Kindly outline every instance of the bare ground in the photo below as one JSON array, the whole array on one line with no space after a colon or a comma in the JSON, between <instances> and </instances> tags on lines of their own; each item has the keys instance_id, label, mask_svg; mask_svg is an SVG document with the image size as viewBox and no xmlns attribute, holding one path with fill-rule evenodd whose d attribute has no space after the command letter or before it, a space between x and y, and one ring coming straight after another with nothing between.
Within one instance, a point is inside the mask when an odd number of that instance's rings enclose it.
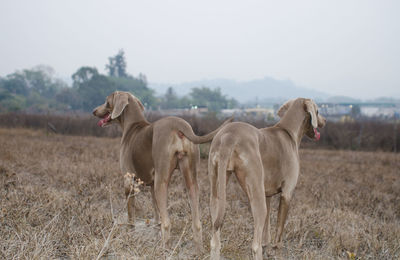
<instances>
[{"instance_id":1,"label":"bare ground","mask_svg":"<svg viewBox=\"0 0 400 260\"><path fill-rule=\"evenodd\" d=\"M22 129L0 129L0 259L46 259L50 258L91 259L102 256L108 259L157 259L170 257L174 259L209 258L210 220L208 207L209 197L209 186L207 176L207 160L202 158L199 175L204 245L204 254L195 255L192 240L190 209L182 178L178 171L173 176L169 190L169 209L172 225L171 249L164 249L161 244L158 226L146 224L153 216L149 188L143 188L137 199L138 222L135 228L126 225L126 212L124 208L123 175L118 169L119 139L50 135L45 132ZM312 150L301 150L302 165L300 177L291 206L285 232L283 249L276 251L268 247L264 251L264 257L270 259L400 259L400 155L391 153ZM222 233L222 255L228 259L249 259L253 230L253 223L245 195L232 176L228 186L227 201L228 206ZM273 237L275 229L277 197L273 201L274 213L272 217Z\"/></svg>"}]
</instances>

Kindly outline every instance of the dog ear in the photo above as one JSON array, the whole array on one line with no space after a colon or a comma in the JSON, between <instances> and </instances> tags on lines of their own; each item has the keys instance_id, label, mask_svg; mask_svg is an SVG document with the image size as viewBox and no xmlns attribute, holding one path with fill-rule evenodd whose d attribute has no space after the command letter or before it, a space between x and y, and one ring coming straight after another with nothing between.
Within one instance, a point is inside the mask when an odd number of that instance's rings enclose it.
<instances>
[{"instance_id":1,"label":"dog ear","mask_svg":"<svg viewBox=\"0 0 400 260\"><path fill-rule=\"evenodd\" d=\"M129 93L129 94L133 100L134 101L136 102L140 110L143 112L145 108L144 107L140 100L135 96L133 94Z\"/></svg>"},{"instance_id":2,"label":"dog ear","mask_svg":"<svg viewBox=\"0 0 400 260\"><path fill-rule=\"evenodd\" d=\"M111 119L114 119L120 116L123 111L128 104L128 97L126 94L119 92L115 92L114 95L113 104L114 102L114 107L112 112Z\"/></svg>"},{"instance_id":3,"label":"dog ear","mask_svg":"<svg viewBox=\"0 0 400 260\"><path fill-rule=\"evenodd\" d=\"M294 102L292 101L294 100L290 100L288 101L281 106L278 111L277 114L281 119L292 104Z\"/></svg>"},{"instance_id":4,"label":"dog ear","mask_svg":"<svg viewBox=\"0 0 400 260\"><path fill-rule=\"evenodd\" d=\"M309 113L311 116L311 123L314 128L317 128L318 126L318 120L314 106L314 102L312 100L308 99L304 101L305 107L305 111Z\"/></svg>"},{"instance_id":5,"label":"dog ear","mask_svg":"<svg viewBox=\"0 0 400 260\"><path fill-rule=\"evenodd\" d=\"M144 107L140 100L138 99L136 99L137 102L142 112L144 111Z\"/></svg>"}]
</instances>

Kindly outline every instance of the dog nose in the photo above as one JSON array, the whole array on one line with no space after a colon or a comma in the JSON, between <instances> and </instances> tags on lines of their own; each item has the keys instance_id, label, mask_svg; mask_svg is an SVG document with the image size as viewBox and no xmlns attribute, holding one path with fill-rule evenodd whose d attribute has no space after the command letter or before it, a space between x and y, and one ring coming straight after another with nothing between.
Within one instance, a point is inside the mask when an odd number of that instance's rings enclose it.
<instances>
[{"instance_id":1,"label":"dog nose","mask_svg":"<svg viewBox=\"0 0 400 260\"><path fill-rule=\"evenodd\" d=\"M94 109L92 113L95 117L96 115L96 111L98 110Z\"/></svg>"}]
</instances>

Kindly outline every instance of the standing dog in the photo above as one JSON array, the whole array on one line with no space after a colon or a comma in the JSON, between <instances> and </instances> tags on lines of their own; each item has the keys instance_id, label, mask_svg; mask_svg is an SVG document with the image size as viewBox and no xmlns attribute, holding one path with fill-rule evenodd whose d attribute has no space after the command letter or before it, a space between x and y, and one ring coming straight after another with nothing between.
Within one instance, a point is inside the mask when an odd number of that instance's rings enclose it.
<instances>
[{"instance_id":1,"label":"standing dog","mask_svg":"<svg viewBox=\"0 0 400 260\"><path fill-rule=\"evenodd\" d=\"M150 185L154 209L155 220L158 224L160 214L161 218L161 231L164 247L168 241L170 234L170 222L167 210L167 190L171 175L174 169L179 169L183 174L189 194L192 216L192 226L197 250L201 252L202 244L202 232L199 208L199 191L197 181L197 170L199 162L199 149L197 144L211 141L220 128L204 136L196 136L191 127L185 120L175 117L167 117L150 124L143 115L144 108L139 99L127 92L116 91L107 97L105 103L94 109L93 114L101 119L97 125L104 127L116 122L122 127L122 137L120 151L120 167L123 173L134 172L146 185ZM134 223L134 196L129 196L131 181L125 179L125 188L127 199L128 218L130 222Z\"/></svg>"},{"instance_id":2,"label":"standing dog","mask_svg":"<svg viewBox=\"0 0 400 260\"><path fill-rule=\"evenodd\" d=\"M320 135L316 128L325 126L326 119L319 114L316 104L310 99L299 98L287 102L279 109L278 114L282 119L274 126L262 129L258 129L248 124L237 122L226 125L214 138L211 145L208 166L209 176L211 185L210 208L212 222L211 259L220 259L220 232L225 212L226 194L226 184L232 172L234 172L242 188L248 196L254 221L254 237L252 245L252 251L254 259L262 259L262 245L267 245L270 241L270 197L281 192L280 202L278 211L277 230L275 242L275 247L281 247L282 241L282 235L291 197L298 178L300 167L298 150L303 135L319 140Z\"/></svg>"}]
</instances>

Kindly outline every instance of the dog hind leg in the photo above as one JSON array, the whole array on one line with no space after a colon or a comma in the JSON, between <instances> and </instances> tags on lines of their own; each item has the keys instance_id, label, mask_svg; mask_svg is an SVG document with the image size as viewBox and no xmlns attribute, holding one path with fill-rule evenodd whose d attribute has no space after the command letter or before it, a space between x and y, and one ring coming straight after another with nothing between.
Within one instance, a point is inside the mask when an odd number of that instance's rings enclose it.
<instances>
[{"instance_id":1,"label":"dog hind leg","mask_svg":"<svg viewBox=\"0 0 400 260\"><path fill-rule=\"evenodd\" d=\"M267 213L266 200L264 187L264 183L262 180L262 174L261 161L259 166L257 163L248 169L248 178L242 178L246 175L243 175L238 172L236 176L240 176L239 182L242 183L242 187L244 186L246 187L245 191L249 199L254 222L254 235L252 245L252 249L253 259L262 260L262 240L264 225L266 221Z\"/></svg>"},{"instance_id":2,"label":"dog hind leg","mask_svg":"<svg viewBox=\"0 0 400 260\"><path fill-rule=\"evenodd\" d=\"M159 223L160 225L160 221L159 210L157 205L156 196L155 198L154 183L151 187L151 191L153 207L154 211L154 223L158 225Z\"/></svg>"},{"instance_id":3,"label":"dog hind leg","mask_svg":"<svg viewBox=\"0 0 400 260\"><path fill-rule=\"evenodd\" d=\"M189 197L190 204L191 208L192 218L192 228L197 252L201 254L202 248L202 228L200 220L199 201L199 190L197 180L197 175L196 168L193 156L190 159L188 156L184 156L183 158L178 161L179 168L184 177L185 183Z\"/></svg>"},{"instance_id":4,"label":"dog hind leg","mask_svg":"<svg viewBox=\"0 0 400 260\"><path fill-rule=\"evenodd\" d=\"M176 161L174 164L173 160L160 160L155 166L155 170L154 189L156 204L159 211L161 223L161 234L164 248L168 248L169 246L170 230L171 226L170 225L170 221L167 209L168 186L172 173L176 166Z\"/></svg>"}]
</instances>

